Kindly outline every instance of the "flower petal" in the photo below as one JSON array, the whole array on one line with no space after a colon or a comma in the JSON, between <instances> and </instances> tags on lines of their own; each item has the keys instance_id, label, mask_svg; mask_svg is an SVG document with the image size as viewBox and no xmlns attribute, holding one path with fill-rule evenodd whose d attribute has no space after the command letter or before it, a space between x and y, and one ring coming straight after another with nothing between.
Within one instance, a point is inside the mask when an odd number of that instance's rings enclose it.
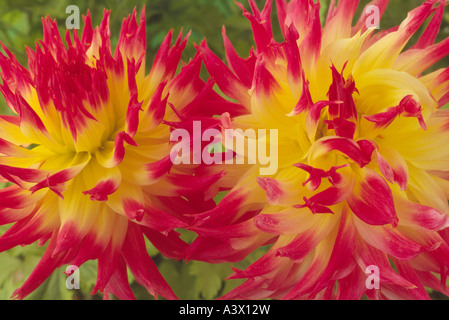
<instances>
[{"instance_id":1,"label":"flower petal","mask_svg":"<svg viewBox=\"0 0 449 320\"><path fill-rule=\"evenodd\" d=\"M365 222L371 225L381 225L390 224L395 227L398 224L392 192L387 183L384 179L371 169L365 168L358 170L358 176L357 176L353 194L348 199L349 206L356 216Z\"/></svg>"}]
</instances>

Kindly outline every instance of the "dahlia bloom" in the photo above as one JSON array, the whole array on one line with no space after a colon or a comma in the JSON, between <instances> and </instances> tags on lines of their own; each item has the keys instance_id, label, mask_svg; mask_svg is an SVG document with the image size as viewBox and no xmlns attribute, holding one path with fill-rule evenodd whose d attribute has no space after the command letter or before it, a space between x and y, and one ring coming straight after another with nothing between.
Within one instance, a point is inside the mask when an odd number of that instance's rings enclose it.
<instances>
[{"instance_id":1,"label":"dahlia bloom","mask_svg":"<svg viewBox=\"0 0 449 320\"><path fill-rule=\"evenodd\" d=\"M182 215L195 213L197 208L208 203L201 194L222 175L203 176L194 173L194 168L172 167L169 122L180 123L187 122L189 114L209 99L215 100L219 97L199 77L201 60L197 55L176 74L180 59L189 37L181 33L173 46L171 30L160 47L150 71L146 75L146 23L143 9L139 22L134 9L133 15L124 19L118 43L113 55L111 50L109 24L110 12L105 10L101 25L93 29L89 12L84 18L85 25L81 37L74 31L73 38L67 29L65 45L59 34L56 22L48 17L43 19L44 36L34 50L27 48L29 68L22 67L11 52L3 46L4 53L0 57L2 83L0 89L15 116L0 116L0 175L3 182L10 182L10 186L0 191L0 225L15 223L0 238L0 252L18 245L27 245L37 241L42 245L49 241L44 256L24 284L12 295L17 298L24 298L41 284L55 269L64 265L80 266L88 260L98 260L97 282L93 292L111 293L122 299L134 298L128 282L127 267L138 281L155 297L160 295L168 299L176 299L175 295L147 253L145 237L168 258L182 259L187 245L174 229L186 226L191 218Z\"/></svg>"},{"instance_id":2,"label":"dahlia bloom","mask_svg":"<svg viewBox=\"0 0 449 320\"><path fill-rule=\"evenodd\" d=\"M240 5L253 30L256 47L246 59L239 57L223 30L227 66L204 43L199 46L205 65L223 92L246 108L245 115L234 117L223 113L222 128L259 129L278 129L277 145L279 156L277 173L267 176L259 175L261 163L241 165L218 165L208 170L227 169L229 174L219 182L222 189L230 191L217 207L198 216L194 230L199 234L190 249L188 258L212 262L238 261L258 247L270 245L269 250L245 270L235 269L231 279L248 279L222 298L259 299L360 299L365 295L371 299L429 299L426 287L448 294L446 285L449 263L448 203L449 189L449 111L440 108L449 102L449 69L428 70L449 53L449 39L434 44L442 20L445 1L429 0L410 12L405 20L397 27L376 32L375 28L366 28L370 12L365 10L356 24L352 23L359 1L350 0L332 1L324 27L320 20L320 3L309 0L277 0L277 13L285 42L279 43L273 39L271 20L271 1L267 1L262 11L250 0L252 14ZM379 271L379 289L368 287L367 280L374 265ZM429 18L429 24L416 44L404 50L410 39ZM368 5L376 5L382 15L389 1L374 0ZM228 145L224 134L224 146Z\"/></svg>"}]
</instances>

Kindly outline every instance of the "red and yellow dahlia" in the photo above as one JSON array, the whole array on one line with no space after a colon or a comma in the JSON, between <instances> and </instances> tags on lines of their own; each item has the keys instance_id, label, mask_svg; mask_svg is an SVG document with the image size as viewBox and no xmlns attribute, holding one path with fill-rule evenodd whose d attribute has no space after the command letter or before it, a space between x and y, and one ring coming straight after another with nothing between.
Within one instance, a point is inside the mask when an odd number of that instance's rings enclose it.
<instances>
[{"instance_id":1,"label":"red and yellow dahlia","mask_svg":"<svg viewBox=\"0 0 449 320\"><path fill-rule=\"evenodd\" d=\"M449 38L434 45L442 20L445 0L428 0L410 13L398 27L380 31L368 26L369 11L365 10L356 24L352 23L359 1L349 0L332 1L324 27L320 20L320 3L309 0L277 0L277 14L285 41L281 43L274 41L270 17L272 8L269 0L262 11L250 0L252 14L241 7L252 26L256 47L246 59L239 57L224 32L227 65L214 55L204 42L199 46L205 65L223 92L246 108L246 114L234 117L222 114L222 128L259 129L275 129L279 139L272 140L279 152L277 173L267 176L259 175L262 164L230 165L218 165L213 169L225 167L229 174L221 180L221 188L231 190L217 207L197 217L195 229L199 236L190 248L189 258L213 262L238 261L258 247L271 245L265 254L245 270L236 270L230 279L248 279L223 298L342 299L361 299L364 295L372 299L429 299L426 287L448 294L446 283L449 267L449 147L449 111L440 108L449 102L449 69L428 70L449 53ZM374 266L379 270L379 290L367 286L368 271ZM429 18L429 24L416 44L404 50L410 39ZM385 11L388 0L375 0L368 4L377 6L379 14Z\"/></svg>"},{"instance_id":2,"label":"red and yellow dahlia","mask_svg":"<svg viewBox=\"0 0 449 320\"><path fill-rule=\"evenodd\" d=\"M188 38L181 33L172 46L172 30L163 42L148 75L145 70L146 38L146 24L143 10L139 23L136 18L136 12L124 19L118 43L114 53L111 48L109 25L110 12L105 10L102 24L93 30L89 13L84 18L85 25L81 37L74 31L73 36L67 31L64 43L59 34L56 22L48 17L43 20L44 37L33 50L27 47L28 69L20 65L12 53L3 46L4 53L0 57L2 83L0 89L14 115L0 117L0 177L12 185L0 191L0 225L15 223L0 238L0 252L18 245L27 245L37 241L42 245L49 241L44 256L24 284L13 295L18 298L23 298L33 291L57 268L66 264L80 266L88 260L98 260L97 282L93 292L111 293L122 299L134 298L128 282L127 268L152 295L172 299L177 298L147 253L144 236L168 258L184 258L187 245L174 229L186 226L190 218L186 214L195 213L204 201L202 193L222 175L204 177L180 166L173 167L170 157L172 145L170 141L171 128L167 123L183 123L199 104L219 98L199 76L202 61L198 55L177 73L177 69Z\"/></svg>"}]
</instances>

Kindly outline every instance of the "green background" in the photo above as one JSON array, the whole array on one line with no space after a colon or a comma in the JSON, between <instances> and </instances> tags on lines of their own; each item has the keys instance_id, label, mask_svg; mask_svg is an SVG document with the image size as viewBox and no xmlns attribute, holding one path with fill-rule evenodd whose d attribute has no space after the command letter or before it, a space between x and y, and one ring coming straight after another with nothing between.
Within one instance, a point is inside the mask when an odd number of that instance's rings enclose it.
<instances>
[{"instance_id":1,"label":"green background","mask_svg":"<svg viewBox=\"0 0 449 320\"><path fill-rule=\"evenodd\" d=\"M123 18L132 12L133 8L137 7L139 13L144 4L146 9L148 37L148 63L150 64L161 42L170 29L174 29L176 34L183 28L185 33L192 29L192 35L182 58L187 62L195 53L194 43L198 44L202 39L206 38L211 49L223 58L224 51L221 33L222 25L226 26L228 35L240 54L246 56L253 44L252 35L249 22L242 16L242 12L232 0L108 0L16 0L12 1L0 0L0 39L16 56L23 65L27 65L25 45L34 49L36 40L42 38L41 18L47 15L57 19L61 32L65 32L65 21L69 15L65 12L68 5L77 5L82 15L89 9L95 26L101 22L104 7L112 10L111 15L112 44L117 42ZM231 264L212 265L199 262L175 262L164 258L148 243L148 250L164 276L180 299L214 299L237 285L239 281L226 281L222 280L231 274ZM9 299L12 293L25 280L41 257L44 249L35 245L23 248L19 247L0 254L0 299ZM62 269L58 270L38 289L27 299L101 299L100 295L93 296L89 294L95 283L96 275L96 261L91 261L80 267L81 290L67 290L65 286L65 276ZM423 2L416 0L392 0L381 22L381 30L400 24L408 12ZM261 249L252 254L245 260L233 266L243 269L262 255L265 250ZM144 289L137 285L131 275L132 287L138 299L153 299ZM449 11L440 32L438 42L449 35ZM275 39L281 41L279 26L274 22ZM321 1L323 18L325 15L329 0ZM7 113L4 100L0 97L0 113ZM431 293L433 299L444 299L439 294ZM263 6L265 0L258 0L259 7ZM368 1L361 1L360 11ZM447 59L438 66L448 66ZM0 230L1 235L8 226L2 226ZM241 2L248 8L247 2ZM275 22L275 11L272 16ZM192 235L186 234L186 239Z\"/></svg>"}]
</instances>

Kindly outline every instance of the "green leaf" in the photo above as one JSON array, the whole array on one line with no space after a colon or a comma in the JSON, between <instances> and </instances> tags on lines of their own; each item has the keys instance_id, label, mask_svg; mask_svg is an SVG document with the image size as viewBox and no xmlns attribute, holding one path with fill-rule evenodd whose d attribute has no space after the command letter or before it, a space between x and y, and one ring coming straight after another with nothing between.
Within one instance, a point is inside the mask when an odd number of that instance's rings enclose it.
<instances>
[{"instance_id":1,"label":"green leaf","mask_svg":"<svg viewBox=\"0 0 449 320\"><path fill-rule=\"evenodd\" d=\"M80 285L80 294L85 297L92 298L91 292L93 289L96 283L97 279L97 261L95 260L89 260L79 267Z\"/></svg>"},{"instance_id":2,"label":"green leaf","mask_svg":"<svg viewBox=\"0 0 449 320\"><path fill-rule=\"evenodd\" d=\"M3 284L0 288L0 300L9 300L12 294L16 288L13 277L9 277Z\"/></svg>"},{"instance_id":3,"label":"green leaf","mask_svg":"<svg viewBox=\"0 0 449 320\"><path fill-rule=\"evenodd\" d=\"M196 300L200 298L198 290L195 287L195 277L190 273L189 264L181 262L176 262L165 259L162 259L158 265L158 269L159 269L162 275L177 296L179 298L183 300Z\"/></svg>"},{"instance_id":4,"label":"green leaf","mask_svg":"<svg viewBox=\"0 0 449 320\"><path fill-rule=\"evenodd\" d=\"M0 254L0 288L3 286L7 279L11 278L11 276L17 269L17 267L22 263L19 259L12 257L8 252L4 252Z\"/></svg>"},{"instance_id":5,"label":"green leaf","mask_svg":"<svg viewBox=\"0 0 449 320\"><path fill-rule=\"evenodd\" d=\"M196 277L195 283L197 289L199 292L201 297L207 300L209 300L217 298L219 293L223 286L223 280L227 277L232 273L232 269L230 268L230 264L212 264L203 262L193 261L190 265L190 273Z\"/></svg>"},{"instance_id":6,"label":"green leaf","mask_svg":"<svg viewBox=\"0 0 449 320\"><path fill-rule=\"evenodd\" d=\"M22 285L39 261L43 253L44 249L35 245L31 245L26 247L17 247L0 254L0 295L1 299L9 299L14 291ZM0 227L0 232L3 233L7 228L7 226Z\"/></svg>"}]
</instances>

